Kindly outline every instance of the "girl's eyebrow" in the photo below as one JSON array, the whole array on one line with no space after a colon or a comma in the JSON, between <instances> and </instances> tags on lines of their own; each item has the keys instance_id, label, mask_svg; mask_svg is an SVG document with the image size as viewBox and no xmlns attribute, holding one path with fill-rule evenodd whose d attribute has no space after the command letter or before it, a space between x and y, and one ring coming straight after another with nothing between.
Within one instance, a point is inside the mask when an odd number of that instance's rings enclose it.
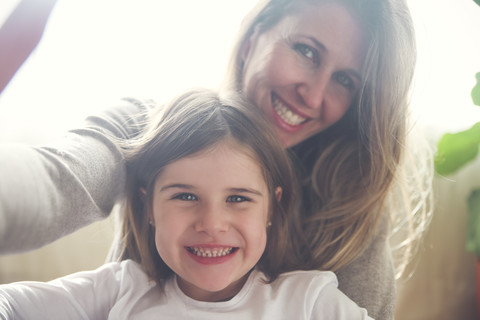
<instances>
[{"instance_id":1,"label":"girl's eyebrow","mask_svg":"<svg viewBox=\"0 0 480 320\"><path fill-rule=\"evenodd\" d=\"M177 188L188 189L190 190L195 188L191 185L183 184L179 183L176 183L174 184L167 185L162 187L159 191L164 191L168 189Z\"/></svg>"},{"instance_id":2,"label":"girl's eyebrow","mask_svg":"<svg viewBox=\"0 0 480 320\"><path fill-rule=\"evenodd\" d=\"M259 191L254 189L248 188L230 188L229 191L235 193L249 193L257 195L263 197L263 194Z\"/></svg>"},{"instance_id":3,"label":"girl's eyebrow","mask_svg":"<svg viewBox=\"0 0 480 320\"><path fill-rule=\"evenodd\" d=\"M235 193L248 193L257 195L263 197L263 194L259 191L255 189L249 188L230 188L226 189L230 192ZM173 184L167 185L162 187L159 191L161 192L169 189L178 188L191 190L196 188L195 187L191 185L179 183L175 183Z\"/></svg>"}]
</instances>

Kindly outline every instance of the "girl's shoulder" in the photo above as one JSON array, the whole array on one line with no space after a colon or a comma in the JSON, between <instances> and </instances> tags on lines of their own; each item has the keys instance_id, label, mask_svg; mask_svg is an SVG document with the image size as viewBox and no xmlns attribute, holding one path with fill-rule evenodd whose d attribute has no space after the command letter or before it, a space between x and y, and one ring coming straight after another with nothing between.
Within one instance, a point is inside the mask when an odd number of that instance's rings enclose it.
<instances>
[{"instance_id":1,"label":"girl's shoulder","mask_svg":"<svg viewBox=\"0 0 480 320\"><path fill-rule=\"evenodd\" d=\"M290 282L295 283L298 285L308 285L314 282L317 287L319 284L328 285L332 285L338 288L338 283L337 276L331 271L307 270L298 270L280 274L278 278L274 282L286 283Z\"/></svg>"},{"instance_id":2,"label":"girl's shoulder","mask_svg":"<svg viewBox=\"0 0 480 320\"><path fill-rule=\"evenodd\" d=\"M283 297L284 307L289 305L293 308L295 306L303 305L302 309L305 314L305 319L315 319L324 317L338 319L372 319L367 316L367 311L359 306L338 289L338 281L335 273L328 271L323 271L314 270L310 271L294 271L281 274L271 285L275 295Z\"/></svg>"},{"instance_id":3,"label":"girl's shoulder","mask_svg":"<svg viewBox=\"0 0 480 320\"><path fill-rule=\"evenodd\" d=\"M266 279L262 272L258 273L262 276L257 276L257 290L266 292L270 295L278 297L283 297L288 300L289 300L294 296L302 302L304 298L309 300L320 295L325 291L338 291L338 283L336 275L330 271L320 271L316 270L308 271L298 270L300 271L293 271L280 274L273 282L267 284Z\"/></svg>"}]
</instances>

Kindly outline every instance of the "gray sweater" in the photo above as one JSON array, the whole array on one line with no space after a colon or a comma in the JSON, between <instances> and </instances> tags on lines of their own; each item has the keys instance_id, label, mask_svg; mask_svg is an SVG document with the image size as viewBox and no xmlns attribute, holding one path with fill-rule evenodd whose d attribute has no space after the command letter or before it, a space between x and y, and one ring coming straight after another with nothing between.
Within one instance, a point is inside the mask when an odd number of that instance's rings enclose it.
<instances>
[{"instance_id":1,"label":"gray sweater","mask_svg":"<svg viewBox=\"0 0 480 320\"><path fill-rule=\"evenodd\" d=\"M143 118L138 114L146 109L146 105L136 100L123 100L117 107L109 109L99 115L87 118L83 128L72 130L58 140L46 146L36 147L19 144L0 144L0 254L18 253L38 248L93 222L107 217L124 194L126 170L122 154L112 136L122 139L133 137L140 130ZM395 289L394 269L388 239L388 223L380 223L376 235L365 252L358 258L347 266L337 272L339 288L360 306L366 308L371 316L376 319L393 319L395 296Z\"/></svg>"}]
</instances>

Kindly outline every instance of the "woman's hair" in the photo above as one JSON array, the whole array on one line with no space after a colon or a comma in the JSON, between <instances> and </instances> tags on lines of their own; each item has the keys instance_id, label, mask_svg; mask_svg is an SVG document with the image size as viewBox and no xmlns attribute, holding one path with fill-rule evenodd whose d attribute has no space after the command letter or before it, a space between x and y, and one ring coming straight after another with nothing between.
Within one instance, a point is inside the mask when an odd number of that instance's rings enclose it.
<instances>
[{"instance_id":1,"label":"woman's hair","mask_svg":"<svg viewBox=\"0 0 480 320\"><path fill-rule=\"evenodd\" d=\"M295 257L286 257L285 253L294 250L288 247L296 244L288 237L299 218L295 216L295 177L288 157L270 126L257 109L249 105L238 96L227 95L221 97L213 92L205 90L192 90L176 98L167 106L154 108L145 132L136 140L125 146L127 170L127 193L126 212L123 223L124 248L121 258L134 260L142 265L148 275L159 283L174 273L163 261L159 255L155 243L155 228L149 224L149 215L152 216L152 205L155 180L166 166L182 158L204 151L221 143L230 143L244 151L260 165L269 192L269 209L271 213L271 225L267 230L267 242L266 249L257 265L262 270L272 282L289 261L295 261ZM274 190L280 186L283 190L281 200L277 201ZM141 188L147 191L142 194Z\"/></svg>"},{"instance_id":2,"label":"woman's hair","mask_svg":"<svg viewBox=\"0 0 480 320\"><path fill-rule=\"evenodd\" d=\"M404 0L262 0L245 19L232 55L226 81L227 85L241 93L243 68L242 50L253 33L260 34L270 29L286 16L305 5L316 5L328 2L341 4L359 20L366 34L367 53L362 72L362 85L353 103L343 118L326 130L291 148L296 155L297 171L302 190L301 212L304 231L312 252L310 262L313 268L337 270L351 261L366 249L384 212L388 210L390 217L406 226L407 240L404 232L401 246L409 252L411 244L420 237L429 220L431 207L431 184L432 170L430 162L418 163L424 160L429 161L429 154L412 160L406 156L409 127L409 93L415 66L416 54L415 37L410 14ZM413 173L419 165L424 172ZM397 271L402 271L403 263Z\"/></svg>"}]
</instances>

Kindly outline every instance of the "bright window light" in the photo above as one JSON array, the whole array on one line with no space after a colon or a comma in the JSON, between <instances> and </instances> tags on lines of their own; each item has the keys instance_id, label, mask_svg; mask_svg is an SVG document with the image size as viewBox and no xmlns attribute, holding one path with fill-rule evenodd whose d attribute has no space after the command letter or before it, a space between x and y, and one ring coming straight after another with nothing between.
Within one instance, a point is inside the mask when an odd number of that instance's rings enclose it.
<instances>
[{"instance_id":1,"label":"bright window light","mask_svg":"<svg viewBox=\"0 0 480 320\"><path fill-rule=\"evenodd\" d=\"M231 43L244 16L255 4L257 0L182 0L168 1L132 0L59 0L51 15L41 42L0 96L0 141L22 141L30 143L41 143L50 140L79 125L85 117L114 104L117 99L126 96L157 99L161 103L184 89L196 86L211 88L217 86L223 75L231 47ZM480 120L480 107L474 107L468 94L475 83L474 74L480 70L480 42L476 31L480 30L480 9L473 1L427 0L409 0L410 6L416 24L419 47L418 69L412 99L416 120L427 128L442 131L463 129ZM12 11L19 0L1 0L0 13ZM0 21L7 17L4 13Z\"/></svg>"}]
</instances>

